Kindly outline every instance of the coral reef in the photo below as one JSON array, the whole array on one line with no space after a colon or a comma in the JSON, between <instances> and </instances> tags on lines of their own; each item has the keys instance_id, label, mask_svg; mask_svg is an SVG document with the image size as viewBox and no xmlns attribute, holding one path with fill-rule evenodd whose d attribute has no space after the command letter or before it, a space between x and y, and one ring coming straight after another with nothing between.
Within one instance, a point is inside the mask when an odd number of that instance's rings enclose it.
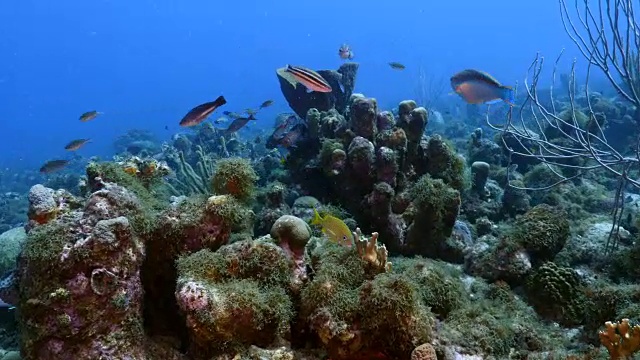
<instances>
[{"instance_id":1,"label":"coral reef","mask_svg":"<svg viewBox=\"0 0 640 360\"><path fill-rule=\"evenodd\" d=\"M281 69L277 73L283 93L294 113L279 114L274 129L251 129L251 139L217 129L208 121L160 146L147 132L133 131L115 141L120 153L109 162L89 161L85 177L66 175L32 186L27 195L3 193L0 203L12 208L0 211L0 226L20 227L1 235L0 271L5 272L0 287L0 347L14 351L18 340L23 359L208 359L320 359L345 360L524 359L597 357L628 358L638 351L640 328L629 320L640 317L639 256L638 196L630 193L623 205L611 203L611 178L597 173L553 186L552 175L573 171L525 157L508 158L509 148L538 146L478 127L481 116L477 106L469 106L467 119L405 100L388 112L375 98L353 93L358 64L346 63L337 71L319 71L333 87L332 93L307 92L301 84L293 84ZM309 226L315 213L330 214L343 232L353 233L353 241L334 243L331 236ZM631 111L600 95L594 103L599 126ZM608 211L625 209L612 254L603 254L612 226ZM566 129L540 129L560 147ZM14 317L18 314L20 337L5 335ZM561 116L577 116L580 123L591 126L585 114L564 111ZM30 204L18 211L18 200ZM578 164L563 158L561 165ZM540 193L528 188L549 188Z\"/></svg>"}]
</instances>

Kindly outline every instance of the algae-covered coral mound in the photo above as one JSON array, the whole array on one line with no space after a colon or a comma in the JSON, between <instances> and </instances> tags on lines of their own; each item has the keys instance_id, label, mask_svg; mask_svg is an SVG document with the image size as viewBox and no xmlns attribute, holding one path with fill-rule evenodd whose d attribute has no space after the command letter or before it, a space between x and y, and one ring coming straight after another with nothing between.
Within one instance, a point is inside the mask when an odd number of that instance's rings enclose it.
<instances>
[{"instance_id":1,"label":"algae-covered coral mound","mask_svg":"<svg viewBox=\"0 0 640 360\"><path fill-rule=\"evenodd\" d=\"M408 357L413 349L431 338L433 322L433 316L422 300L417 284L402 274L385 273L373 277L365 271L366 263L353 250L332 244L327 244L313 250L311 254L315 277L301 293L301 317L308 320L308 325L329 353L333 359L347 359L372 357L378 352L383 352L394 358L402 359Z\"/></svg>"},{"instance_id":2,"label":"algae-covered coral mound","mask_svg":"<svg viewBox=\"0 0 640 360\"><path fill-rule=\"evenodd\" d=\"M445 241L451 234L460 207L460 195L458 191L452 188L439 179L433 179L429 175L425 175L413 186L410 193L413 200L411 210L412 222L407 231L407 243L412 253L439 258L447 258Z\"/></svg>"},{"instance_id":3,"label":"algae-covered coral mound","mask_svg":"<svg viewBox=\"0 0 640 360\"><path fill-rule=\"evenodd\" d=\"M211 180L212 190L217 194L223 195L227 194L233 196L239 200L245 201L251 199L254 195L255 183L258 179L257 175L248 160L241 158L226 158L216 162L215 172Z\"/></svg>"},{"instance_id":4,"label":"algae-covered coral mound","mask_svg":"<svg viewBox=\"0 0 640 360\"><path fill-rule=\"evenodd\" d=\"M564 246L569 236L569 223L565 212L559 209L545 204L540 204L528 211L525 215L518 219L515 225L515 230L512 235L513 239L526 249L534 261L541 262L553 259Z\"/></svg>"},{"instance_id":5,"label":"algae-covered coral mound","mask_svg":"<svg viewBox=\"0 0 640 360\"><path fill-rule=\"evenodd\" d=\"M180 258L177 263L178 271L178 283L175 295L180 309L185 316L190 337L190 355L196 359L208 359L215 354L252 345L268 346L287 333L293 313L293 305L287 293L292 265L283 250L273 243L262 241L242 241L223 247L217 252L202 250L191 255Z\"/></svg>"},{"instance_id":6,"label":"algae-covered coral mound","mask_svg":"<svg viewBox=\"0 0 640 360\"><path fill-rule=\"evenodd\" d=\"M526 284L526 289L529 296L529 301L533 304L536 311L543 316L559 322L563 324L572 325L581 323L583 319L584 305L583 285L578 275L573 269L569 268L561 267L552 262L548 262L543 264L540 268L529 277Z\"/></svg>"},{"instance_id":7,"label":"algae-covered coral mound","mask_svg":"<svg viewBox=\"0 0 640 360\"><path fill-rule=\"evenodd\" d=\"M144 254L144 241L136 235L127 217L134 217L142 209L138 201L132 193L116 185L108 184L90 196L84 209L70 212L46 224L36 226L30 230L18 266L19 290L19 306L23 323L21 336L23 356L27 359L97 359L107 350L115 358L144 358L142 319L142 287L139 270Z\"/></svg>"}]
</instances>

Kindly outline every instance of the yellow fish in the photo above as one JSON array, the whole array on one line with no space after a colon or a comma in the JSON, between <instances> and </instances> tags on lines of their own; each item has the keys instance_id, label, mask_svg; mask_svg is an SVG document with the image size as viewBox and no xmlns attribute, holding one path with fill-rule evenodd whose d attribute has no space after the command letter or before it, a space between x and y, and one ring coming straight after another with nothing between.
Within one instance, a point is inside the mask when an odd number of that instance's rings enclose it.
<instances>
[{"instance_id":1,"label":"yellow fish","mask_svg":"<svg viewBox=\"0 0 640 360\"><path fill-rule=\"evenodd\" d=\"M315 208L314 211L314 217L311 222L311 225L320 225L322 231L329 239L331 241L350 247L354 243L354 239L352 231L348 227L342 220L328 214L323 217L322 218Z\"/></svg>"}]
</instances>

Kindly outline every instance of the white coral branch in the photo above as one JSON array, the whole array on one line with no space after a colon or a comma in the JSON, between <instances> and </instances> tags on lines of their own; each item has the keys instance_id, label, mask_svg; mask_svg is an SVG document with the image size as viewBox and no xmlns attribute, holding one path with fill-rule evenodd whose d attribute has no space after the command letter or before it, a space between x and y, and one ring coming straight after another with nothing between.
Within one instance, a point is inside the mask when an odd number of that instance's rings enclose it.
<instances>
[{"instance_id":1,"label":"white coral branch","mask_svg":"<svg viewBox=\"0 0 640 360\"><path fill-rule=\"evenodd\" d=\"M354 237L354 242L359 255L360 255L363 260L370 264L381 272L385 272L390 271L392 263L388 262L388 251L384 245L378 245L377 241L379 233L373 232L368 239L363 236L360 228L356 228L356 231L353 233Z\"/></svg>"}]
</instances>

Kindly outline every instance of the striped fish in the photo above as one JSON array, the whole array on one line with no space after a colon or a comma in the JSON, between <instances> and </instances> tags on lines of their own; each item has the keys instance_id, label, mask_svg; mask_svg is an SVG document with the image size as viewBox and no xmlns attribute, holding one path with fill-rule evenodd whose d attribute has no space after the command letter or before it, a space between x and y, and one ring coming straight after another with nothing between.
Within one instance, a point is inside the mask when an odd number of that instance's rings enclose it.
<instances>
[{"instance_id":1,"label":"striped fish","mask_svg":"<svg viewBox=\"0 0 640 360\"><path fill-rule=\"evenodd\" d=\"M328 93L332 91L331 87L328 83L321 75L314 71L307 68L296 66L287 65L285 72L289 73L300 83L310 90L319 92Z\"/></svg>"}]
</instances>

